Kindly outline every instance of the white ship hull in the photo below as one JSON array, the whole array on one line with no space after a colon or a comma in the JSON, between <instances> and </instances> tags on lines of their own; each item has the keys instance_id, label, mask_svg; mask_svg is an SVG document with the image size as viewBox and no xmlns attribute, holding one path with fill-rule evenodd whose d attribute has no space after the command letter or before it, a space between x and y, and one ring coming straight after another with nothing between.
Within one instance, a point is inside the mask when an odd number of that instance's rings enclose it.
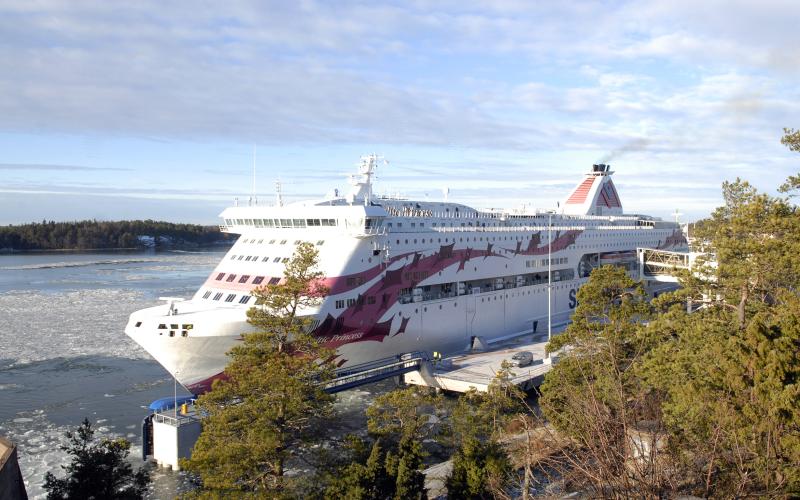
<instances>
[{"instance_id":1,"label":"white ship hull","mask_svg":"<svg viewBox=\"0 0 800 500\"><path fill-rule=\"evenodd\" d=\"M414 351L438 351L446 354L466 350L475 336L490 340L548 329L548 270L551 282L553 324L564 323L575 306L575 293L592 268L608 262L634 270L636 247L685 249L685 241L676 224L645 217L624 215L608 171L594 172L569 196L563 213L505 214L479 211L457 204L374 199L364 189L370 181L356 183L356 193L349 198L280 207L233 207L223 212L227 230L242 235L191 300L142 310L132 314L125 331L194 394L204 392L222 373L228 361L225 353L252 328L245 322L252 289L279 280L296 244L306 240L319 246L319 267L327 277L330 292L317 310L306 312L315 316L314 334L337 352L339 366L346 367Z\"/></svg>"}]
</instances>

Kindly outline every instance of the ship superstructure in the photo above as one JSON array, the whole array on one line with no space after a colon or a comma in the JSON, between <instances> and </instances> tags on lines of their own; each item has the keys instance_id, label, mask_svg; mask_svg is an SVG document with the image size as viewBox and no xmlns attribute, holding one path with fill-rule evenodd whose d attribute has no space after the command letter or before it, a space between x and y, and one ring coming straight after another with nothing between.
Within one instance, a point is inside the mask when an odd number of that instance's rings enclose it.
<instances>
[{"instance_id":1,"label":"ship superstructure","mask_svg":"<svg viewBox=\"0 0 800 500\"><path fill-rule=\"evenodd\" d=\"M125 331L194 394L204 392L227 365L226 353L250 328L246 321L246 310L254 305L252 290L269 283L279 283L297 244L308 241L319 249L319 269L324 273L329 292L319 307L303 312L314 316L313 333L336 351L341 368L412 351L459 352L469 347L476 336L489 340L546 330L548 318L548 285L551 291L550 304L554 321L566 321L576 304L576 292L594 267L609 263L635 270L637 247L686 250L686 242L678 224L642 215L625 215L608 165L594 165L557 211L481 211L462 204L375 197L371 183L379 159L375 155L362 158L358 173L351 177L351 191L342 197L336 193L324 200L267 206L233 206L222 212L222 231L241 235L191 300L177 301L132 313Z\"/></svg>"}]
</instances>

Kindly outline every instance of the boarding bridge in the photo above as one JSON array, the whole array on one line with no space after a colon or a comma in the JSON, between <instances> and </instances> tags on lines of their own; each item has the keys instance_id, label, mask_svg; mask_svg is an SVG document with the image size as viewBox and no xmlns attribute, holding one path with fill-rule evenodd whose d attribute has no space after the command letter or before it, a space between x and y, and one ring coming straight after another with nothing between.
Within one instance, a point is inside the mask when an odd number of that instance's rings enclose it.
<instances>
[{"instance_id":1,"label":"boarding bridge","mask_svg":"<svg viewBox=\"0 0 800 500\"><path fill-rule=\"evenodd\" d=\"M422 365L430 360L428 352L418 351L398 356L386 358L351 367L344 371L337 372L337 377L324 385L324 391L330 394L336 393L363 385L406 374L410 372L419 370Z\"/></svg>"},{"instance_id":2,"label":"boarding bridge","mask_svg":"<svg viewBox=\"0 0 800 500\"><path fill-rule=\"evenodd\" d=\"M677 283L679 279L674 275L676 270L688 270L692 268L697 257L704 254L693 252L677 252L648 248L637 248L637 258L639 274L639 279L644 280L671 283Z\"/></svg>"}]
</instances>

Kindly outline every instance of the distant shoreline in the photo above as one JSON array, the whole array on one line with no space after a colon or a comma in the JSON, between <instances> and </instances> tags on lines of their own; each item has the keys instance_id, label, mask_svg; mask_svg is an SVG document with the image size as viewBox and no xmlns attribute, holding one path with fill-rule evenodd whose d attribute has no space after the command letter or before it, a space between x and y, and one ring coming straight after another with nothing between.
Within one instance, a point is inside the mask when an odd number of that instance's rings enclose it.
<instances>
[{"instance_id":1,"label":"distant shoreline","mask_svg":"<svg viewBox=\"0 0 800 500\"><path fill-rule=\"evenodd\" d=\"M232 244L235 239L232 235L220 231L219 226L213 225L209 226L149 220L100 221L94 220L60 222L46 221L17 225L0 226L0 253L24 253L94 251L183 250L207 248Z\"/></svg>"},{"instance_id":2,"label":"distant shoreline","mask_svg":"<svg viewBox=\"0 0 800 500\"><path fill-rule=\"evenodd\" d=\"M114 252L151 252L156 253L161 252L195 250L211 250L217 248L226 248L233 245L234 241L221 241L219 242L200 245L177 245L169 247L160 247L156 248L148 247L118 247L106 248L102 247L94 248L66 248L44 249L0 249L0 255L34 254L83 253Z\"/></svg>"}]
</instances>

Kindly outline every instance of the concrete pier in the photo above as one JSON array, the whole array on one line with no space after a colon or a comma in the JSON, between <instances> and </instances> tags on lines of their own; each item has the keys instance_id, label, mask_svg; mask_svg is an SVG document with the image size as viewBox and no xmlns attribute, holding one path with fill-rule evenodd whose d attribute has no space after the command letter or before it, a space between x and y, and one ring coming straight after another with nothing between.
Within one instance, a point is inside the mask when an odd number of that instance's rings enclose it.
<instances>
[{"instance_id":1,"label":"concrete pier","mask_svg":"<svg viewBox=\"0 0 800 500\"><path fill-rule=\"evenodd\" d=\"M545 375L552 367L551 360L545 358L546 337L538 336L534 338L529 335L515 340L507 341L484 352L473 352L447 358L439 362L433 362L416 371L404 375L404 381L409 384L428 386L447 391L464 393L473 388L480 392L486 392L489 385L500 369L503 361L512 362L512 357L519 352L531 352L533 357L533 362L527 366L510 368L513 375L512 380L517 386L526 391L541 384Z\"/></svg>"}]
</instances>

